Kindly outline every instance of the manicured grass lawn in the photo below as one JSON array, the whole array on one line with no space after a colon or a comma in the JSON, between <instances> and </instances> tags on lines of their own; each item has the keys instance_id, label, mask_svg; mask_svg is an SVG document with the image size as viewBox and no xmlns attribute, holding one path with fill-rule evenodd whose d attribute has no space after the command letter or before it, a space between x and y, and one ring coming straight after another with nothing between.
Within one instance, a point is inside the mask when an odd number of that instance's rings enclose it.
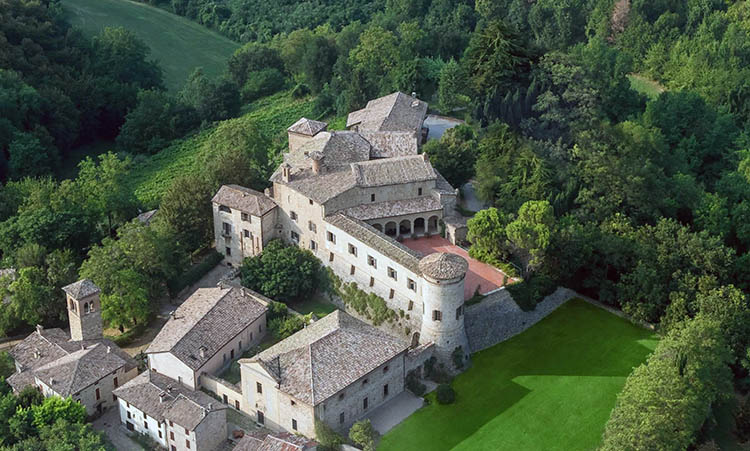
<instances>
[{"instance_id":1,"label":"manicured grass lawn","mask_svg":"<svg viewBox=\"0 0 750 451\"><path fill-rule=\"evenodd\" d=\"M383 437L379 450L587 450L596 448L617 396L633 367L643 362L656 345L656 335L581 300L571 300L531 329L505 342L473 355L473 367L452 382L458 396L455 405L442 406L434 402L414 414Z\"/></svg>"},{"instance_id":2,"label":"manicured grass lawn","mask_svg":"<svg viewBox=\"0 0 750 451\"><path fill-rule=\"evenodd\" d=\"M197 67L202 67L206 74L214 77L223 73L226 61L240 45L192 21L157 8L127 0L63 0L63 7L71 23L91 35L99 33L104 27L121 26L132 31L149 46L152 51L150 57L157 60L164 71L164 79L167 88L172 91L178 90L183 84L190 73Z\"/></svg>"},{"instance_id":3,"label":"manicured grass lawn","mask_svg":"<svg viewBox=\"0 0 750 451\"><path fill-rule=\"evenodd\" d=\"M303 315L313 312L319 319L338 309L334 304L332 304L323 294L317 293L312 297L307 299L302 302L291 304L288 306Z\"/></svg>"}]
</instances>

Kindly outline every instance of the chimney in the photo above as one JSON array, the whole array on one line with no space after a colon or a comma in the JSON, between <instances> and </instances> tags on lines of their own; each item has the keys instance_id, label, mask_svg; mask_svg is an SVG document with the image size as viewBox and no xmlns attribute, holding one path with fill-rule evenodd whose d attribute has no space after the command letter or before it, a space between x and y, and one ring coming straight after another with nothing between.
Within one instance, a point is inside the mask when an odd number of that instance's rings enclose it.
<instances>
[{"instance_id":1,"label":"chimney","mask_svg":"<svg viewBox=\"0 0 750 451\"><path fill-rule=\"evenodd\" d=\"M55 385L55 381L54 377L50 377L49 380L49 384L51 387L54 383Z\"/></svg>"},{"instance_id":2,"label":"chimney","mask_svg":"<svg viewBox=\"0 0 750 451\"><path fill-rule=\"evenodd\" d=\"M424 153L421 154L424 161L424 162L429 163L430 161L428 154Z\"/></svg>"},{"instance_id":3,"label":"chimney","mask_svg":"<svg viewBox=\"0 0 750 451\"><path fill-rule=\"evenodd\" d=\"M39 349L37 348L35 348L34 351L34 357L35 359L39 359L41 357L41 353Z\"/></svg>"},{"instance_id":4,"label":"chimney","mask_svg":"<svg viewBox=\"0 0 750 451\"><path fill-rule=\"evenodd\" d=\"M172 320L176 319L175 311L174 310L170 312L169 315Z\"/></svg>"},{"instance_id":5,"label":"chimney","mask_svg":"<svg viewBox=\"0 0 750 451\"><path fill-rule=\"evenodd\" d=\"M211 411L212 409L212 403L208 403L207 407L208 411Z\"/></svg>"},{"instance_id":6,"label":"chimney","mask_svg":"<svg viewBox=\"0 0 750 451\"><path fill-rule=\"evenodd\" d=\"M171 393L173 389L172 385L171 384L167 386L167 393L168 393L172 394Z\"/></svg>"},{"instance_id":7,"label":"chimney","mask_svg":"<svg viewBox=\"0 0 750 451\"><path fill-rule=\"evenodd\" d=\"M162 403L163 403L167 395L167 393L165 392L161 392L159 395L159 402Z\"/></svg>"},{"instance_id":8,"label":"chimney","mask_svg":"<svg viewBox=\"0 0 750 451\"><path fill-rule=\"evenodd\" d=\"M412 98L416 99L417 97L417 93L413 91L411 94Z\"/></svg>"},{"instance_id":9,"label":"chimney","mask_svg":"<svg viewBox=\"0 0 750 451\"><path fill-rule=\"evenodd\" d=\"M291 166L287 163L283 163L281 166L282 176L282 180L287 183L290 182L291 178Z\"/></svg>"},{"instance_id":10,"label":"chimney","mask_svg":"<svg viewBox=\"0 0 750 451\"><path fill-rule=\"evenodd\" d=\"M108 355L111 351L111 348L112 347L108 346L106 348L106 352Z\"/></svg>"},{"instance_id":11,"label":"chimney","mask_svg":"<svg viewBox=\"0 0 750 451\"><path fill-rule=\"evenodd\" d=\"M320 151L315 151L310 153L309 157L312 163L312 170L315 175L319 175L322 173L323 165L323 160L324 156Z\"/></svg>"},{"instance_id":12,"label":"chimney","mask_svg":"<svg viewBox=\"0 0 750 451\"><path fill-rule=\"evenodd\" d=\"M205 346L201 346L199 349L200 357L205 359L206 353L207 348Z\"/></svg>"},{"instance_id":13,"label":"chimney","mask_svg":"<svg viewBox=\"0 0 750 451\"><path fill-rule=\"evenodd\" d=\"M42 325L38 324L36 326L36 332L40 335L42 335L44 328Z\"/></svg>"}]
</instances>

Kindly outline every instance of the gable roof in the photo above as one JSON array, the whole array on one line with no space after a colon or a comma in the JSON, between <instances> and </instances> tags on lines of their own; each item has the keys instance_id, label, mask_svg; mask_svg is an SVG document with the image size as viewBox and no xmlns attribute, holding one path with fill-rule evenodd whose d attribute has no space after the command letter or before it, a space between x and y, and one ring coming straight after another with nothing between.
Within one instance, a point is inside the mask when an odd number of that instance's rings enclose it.
<instances>
[{"instance_id":1,"label":"gable roof","mask_svg":"<svg viewBox=\"0 0 750 451\"><path fill-rule=\"evenodd\" d=\"M371 144L358 133L350 131L336 131L334 132L321 132L293 152L288 153L285 157L285 161L295 168L308 167L312 166L308 156L312 155L317 152L322 156L323 164L328 168L347 166L351 163L370 160Z\"/></svg>"},{"instance_id":2,"label":"gable roof","mask_svg":"<svg viewBox=\"0 0 750 451\"><path fill-rule=\"evenodd\" d=\"M100 289L89 279L83 279L68 285L62 288L63 291L75 299L81 299L94 294L100 292Z\"/></svg>"},{"instance_id":3,"label":"gable roof","mask_svg":"<svg viewBox=\"0 0 750 451\"><path fill-rule=\"evenodd\" d=\"M410 155L416 155L418 152L420 137L411 132L373 131L361 131L358 133L372 145L370 156L372 158L386 158Z\"/></svg>"},{"instance_id":4,"label":"gable roof","mask_svg":"<svg viewBox=\"0 0 750 451\"><path fill-rule=\"evenodd\" d=\"M216 203L259 217L261 217L276 207L276 203L270 198L264 194L254 190L237 185L223 185L212 199L212 203Z\"/></svg>"},{"instance_id":5,"label":"gable roof","mask_svg":"<svg viewBox=\"0 0 750 451\"><path fill-rule=\"evenodd\" d=\"M131 404L149 416L160 422L167 420L172 421L182 427L192 430L203 420L205 414L225 409L227 407L210 396L198 390L192 390L166 376L147 370L113 391L117 397Z\"/></svg>"},{"instance_id":6,"label":"gable roof","mask_svg":"<svg viewBox=\"0 0 750 451\"><path fill-rule=\"evenodd\" d=\"M374 131L405 131L420 132L428 107L427 103L400 92L396 92L389 95L369 101L364 109L353 112L348 115L346 127L348 128L357 125L359 130Z\"/></svg>"},{"instance_id":7,"label":"gable roof","mask_svg":"<svg viewBox=\"0 0 750 451\"><path fill-rule=\"evenodd\" d=\"M363 187L373 187L433 180L437 179L436 173L429 161L421 155L408 156L391 158L355 163L351 165L353 173L355 177L357 185Z\"/></svg>"},{"instance_id":8,"label":"gable roof","mask_svg":"<svg viewBox=\"0 0 750 451\"><path fill-rule=\"evenodd\" d=\"M288 132L297 133L303 135L309 136L313 136L322 131L326 129L328 125L327 123L308 119L303 117L296 122L287 129Z\"/></svg>"},{"instance_id":9,"label":"gable roof","mask_svg":"<svg viewBox=\"0 0 750 451\"><path fill-rule=\"evenodd\" d=\"M234 446L233 451L302 451L316 447L317 443L303 436L293 434L286 432L281 432L270 434L263 431L257 431L253 433L246 433L240 441Z\"/></svg>"},{"instance_id":10,"label":"gable roof","mask_svg":"<svg viewBox=\"0 0 750 451\"><path fill-rule=\"evenodd\" d=\"M108 374L105 369L125 367L126 371L136 367L136 362L126 353L109 340L104 339L77 341L71 341L67 333L58 328L44 329L40 328L11 349L9 353L21 370L10 376L7 381L17 392L29 385L33 385L37 371L41 371L40 379L48 384L50 376L60 381L67 380L63 385L55 384L52 388L56 390L71 386L74 393L87 386L86 382L93 377L97 380ZM105 355L106 347L110 347L111 355ZM98 350L94 353L80 351L91 351L95 346Z\"/></svg>"},{"instance_id":11,"label":"gable roof","mask_svg":"<svg viewBox=\"0 0 750 451\"><path fill-rule=\"evenodd\" d=\"M380 366L408 349L406 343L341 311L337 310L259 354L254 358L240 360L241 365L255 362L261 364L278 382L280 390L303 402L313 405L317 405L339 392Z\"/></svg>"},{"instance_id":12,"label":"gable roof","mask_svg":"<svg viewBox=\"0 0 750 451\"><path fill-rule=\"evenodd\" d=\"M233 287L199 288L184 302L176 310L147 349L145 353L170 352L187 366L194 370L199 368L224 346L268 310L266 298L249 289ZM205 347L204 358L199 351L201 347Z\"/></svg>"},{"instance_id":13,"label":"gable roof","mask_svg":"<svg viewBox=\"0 0 750 451\"><path fill-rule=\"evenodd\" d=\"M39 367L34 370L34 376L48 386L61 397L72 396L106 376L127 365L127 360L118 353L114 352L111 347L101 343L97 343L66 355L45 365Z\"/></svg>"}]
</instances>

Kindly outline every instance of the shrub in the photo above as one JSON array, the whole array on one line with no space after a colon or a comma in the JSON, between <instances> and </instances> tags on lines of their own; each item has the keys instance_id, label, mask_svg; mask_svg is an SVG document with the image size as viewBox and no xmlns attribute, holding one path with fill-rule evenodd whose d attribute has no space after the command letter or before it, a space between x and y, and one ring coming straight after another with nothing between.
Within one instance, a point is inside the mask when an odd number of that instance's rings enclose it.
<instances>
[{"instance_id":1,"label":"shrub","mask_svg":"<svg viewBox=\"0 0 750 451\"><path fill-rule=\"evenodd\" d=\"M424 376L428 379L433 381L439 384L448 383L450 382L451 378L450 374L446 370L444 364L437 362L436 357L432 357L425 362L425 372Z\"/></svg>"},{"instance_id":2,"label":"shrub","mask_svg":"<svg viewBox=\"0 0 750 451\"><path fill-rule=\"evenodd\" d=\"M338 449L339 446L345 442L344 438L325 423L323 421L316 419L315 422L315 429L316 439L321 446L319 448L326 450Z\"/></svg>"},{"instance_id":3,"label":"shrub","mask_svg":"<svg viewBox=\"0 0 750 451\"><path fill-rule=\"evenodd\" d=\"M463 347L459 346L454 349L452 353L452 361L455 369L459 370L464 367L464 353L462 348Z\"/></svg>"},{"instance_id":4,"label":"shrub","mask_svg":"<svg viewBox=\"0 0 750 451\"><path fill-rule=\"evenodd\" d=\"M364 419L353 424L349 432L349 438L355 443L362 446L363 451L375 451L375 445L379 437L378 432L373 427L369 419Z\"/></svg>"},{"instance_id":5,"label":"shrub","mask_svg":"<svg viewBox=\"0 0 750 451\"><path fill-rule=\"evenodd\" d=\"M268 328L276 339L281 340L287 338L303 328L305 324L309 323L312 314L302 316L298 315L289 315L286 317L278 317L268 322Z\"/></svg>"},{"instance_id":6,"label":"shrub","mask_svg":"<svg viewBox=\"0 0 750 451\"><path fill-rule=\"evenodd\" d=\"M437 387L436 394L437 400L439 404L452 404L455 400L455 392L449 384L441 384Z\"/></svg>"},{"instance_id":7,"label":"shrub","mask_svg":"<svg viewBox=\"0 0 750 451\"><path fill-rule=\"evenodd\" d=\"M243 102L251 102L260 98L266 96L276 93L284 87L285 81L283 76L280 71L274 68L268 68L257 71L250 72L247 80L242 88L241 94Z\"/></svg>"},{"instance_id":8,"label":"shrub","mask_svg":"<svg viewBox=\"0 0 750 451\"><path fill-rule=\"evenodd\" d=\"M407 375L405 383L407 389L417 396L422 396L426 390L426 386L419 379L417 370L411 370Z\"/></svg>"}]
</instances>

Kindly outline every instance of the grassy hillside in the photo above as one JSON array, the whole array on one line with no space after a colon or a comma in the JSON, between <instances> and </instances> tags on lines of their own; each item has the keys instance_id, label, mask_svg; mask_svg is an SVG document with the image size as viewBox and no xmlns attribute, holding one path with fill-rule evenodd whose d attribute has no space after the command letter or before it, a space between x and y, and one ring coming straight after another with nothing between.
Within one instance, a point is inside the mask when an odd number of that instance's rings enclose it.
<instances>
[{"instance_id":1,"label":"grassy hillside","mask_svg":"<svg viewBox=\"0 0 750 451\"><path fill-rule=\"evenodd\" d=\"M152 207L157 205L161 196L174 178L180 175L201 171L200 164L203 151L203 144L209 139L215 128L211 128L189 138L177 141L157 154L138 164L133 171L130 182L137 199L146 206ZM288 92L283 92L262 99L250 105L245 114L241 117L230 121L254 122L269 136L274 138L276 144L273 148L281 148L285 143L286 138L285 129L303 116L311 116L313 105L312 98L292 99Z\"/></svg>"},{"instance_id":2,"label":"grassy hillside","mask_svg":"<svg viewBox=\"0 0 750 451\"><path fill-rule=\"evenodd\" d=\"M222 73L227 59L240 45L189 20L157 8L127 0L63 0L63 6L71 23L92 35L109 26L122 26L136 33L152 49L152 57L158 60L164 72L164 77L167 88L174 91L180 88L189 74L197 67L202 67L207 75L216 76Z\"/></svg>"}]
</instances>

